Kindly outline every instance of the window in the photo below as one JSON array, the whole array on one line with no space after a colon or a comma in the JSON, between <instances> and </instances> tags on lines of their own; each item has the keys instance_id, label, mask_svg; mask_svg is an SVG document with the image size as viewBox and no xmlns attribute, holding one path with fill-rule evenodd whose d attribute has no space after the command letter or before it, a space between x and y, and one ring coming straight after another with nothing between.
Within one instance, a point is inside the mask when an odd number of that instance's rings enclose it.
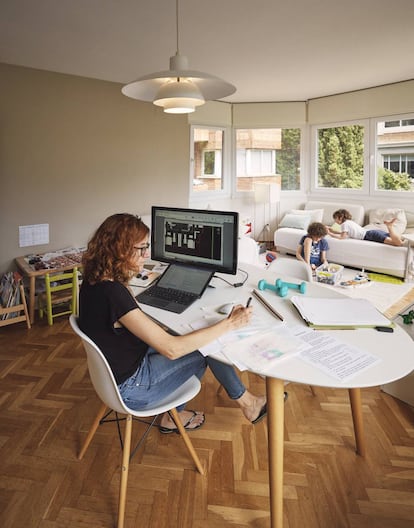
<instances>
[{"instance_id":1,"label":"window","mask_svg":"<svg viewBox=\"0 0 414 528\"><path fill-rule=\"evenodd\" d=\"M406 173L411 177L409 178L414 178L414 154L404 153L394 155L390 154L383 154L383 168L388 169L396 173Z\"/></svg>"},{"instance_id":2,"label":"window","mask_svg":"<svg viewBox=\"0 0 414 528\"><path fill-rule=\"evenodd\" d=\"M221 178L221 150L208 150L204 151L202 171L203 176L216 176Z\"/></svg>"},{"instance_id":3,"label":"window","mask_svg":"<svg viewBox=\"0 0 414 528\"><path fill-rule=\"evenodd\" d=\"M223 188L223 145L224 129L194 127L192 131L192 191L195 193L210 191L221 191Z\"/></svg>"},{"instance_id":4,"label":"window","mask_svg":"<svg viewBox=\"0 0 414 528\"><path fill-rule=\"evenodd\" d=\"M301 142L301 129L275 128L267 129L236 129L236 191L252 191L255 182L271 183L276 175L281 175L282 190L299 190L300 186Z\"/></svg>"},{"instance_id":5,"label":"window","mask_svg":"<svg viewBox=\"0 0 414 528\"><path fill-rule=\"evenodd\" d=\"M380 191L385 191L414 192L414 119L410 116L403 117L405 118L376 121L376 135L375 139L376 159L376 173L375 188Z\"/></svg>"},{"instance_id":6,"label":"window","mask_svg":"<svg viewBox=\"0 0 414 528\"><path fill-rule=\"evenodd\" d=\"M316 128L317 134L317 172L316 187L320 189L325 188L362 190L364 186L364 169L365 165L364 161L365 141L365 126L361 123L341 126L321 127Z\"/></svg>"},{"instance_id":7,"label":"window","mask_svg":"<svg viewBox=\"0 0 414 528\"><path fill-rule=\"evenodd\" d=\"M414 126L414 119L401 119L403 120L399 120L387 121L383 123L384 128L392 128L401 127Z\"/></svg>"},{"instance_id":8,"label":"window","mask_svg":"<svg viewBox=\"0 0 414 528\"><path fill-rule=\"evenodd\" d=\"M389 118L378 118L351 123L314 126L312 137L314 144L313 152L315 156L313 186L313 190L344 190L369 194L377 194L387 192L399 193L414 192L414 118L413 114Z\"/></svg>"}]
</instances>

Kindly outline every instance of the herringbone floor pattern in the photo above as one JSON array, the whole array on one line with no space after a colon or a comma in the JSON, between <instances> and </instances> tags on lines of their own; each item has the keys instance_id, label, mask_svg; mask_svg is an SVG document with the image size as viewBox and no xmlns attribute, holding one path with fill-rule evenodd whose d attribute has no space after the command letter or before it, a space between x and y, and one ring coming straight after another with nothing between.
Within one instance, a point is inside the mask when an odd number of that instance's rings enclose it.
<instances>
[{"instance_id":1,"label":"herringbone floor pattern","mask_svg":"<svg viewBox=\"0 0 414 528\"><path fill-rule=\"evenodd\" d=\"M111 528L116 525L120 455L115 423L101 425L83 460L77 461L76 453L100 405L89 381L84 353L79 339L74 335L66 319L58 321L51 328L39 321L29 332L22 323L0 329L0 444L1 456L0 479L0 525L5 528ZM354 454L353 430L347 391L315 388L315 397L307 386L289 384L289 398L286 404L284 514L284 528L414 528L414 409L375 388L362 390L368 451L365 460ZM217 394L217 383L207 374L202 390L190 407L206 411L206 425L191 435L194 445L207 470L205 478L196 473L179 435L162 435L156 430L152 431L143 449L136 454L131 463L126 513L126 528L204 528L269 527L266 420L254 426L246 422L237 408L223 393ZM257 376L242 374L252 391L264 392L264 381ZM135 430L143 426L134 422Z\"/></svg>"}]
</instances>

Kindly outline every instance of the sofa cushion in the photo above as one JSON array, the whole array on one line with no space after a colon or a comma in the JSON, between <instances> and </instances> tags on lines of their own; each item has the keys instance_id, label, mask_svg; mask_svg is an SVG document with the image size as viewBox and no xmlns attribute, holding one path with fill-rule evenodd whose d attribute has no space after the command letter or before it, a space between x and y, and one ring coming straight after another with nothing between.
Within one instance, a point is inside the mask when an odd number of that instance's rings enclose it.
<instances>
[{"instance_id":1,"label":"sofa cushion","mask_svg":"<svg viewBox=\"0 0 414 528\"><path fill-rule=\"evenodd\" d=\"M409 211L405 211L406 216L407 220L407 228L409 229L413 229L414 227L414 212Z\"/></svg>"},{"instance_id":2,"label":"sofa cushion","mask_svg":"<svg viewBox=\"0 0 414 528\"><path fill-rule=\"evenodd\" d=\"M310 215L309 215L286 213L282 219L278 227L288 228L292 228L304 230L307 230L309 224L311 219Z\"/></svg>"},{"instance_id":3,"label":"sofa cushion","mask_svg":"<svg viewBox=\"0 0 414 528\"><path fill-rule=\"evenodd\" d=\"M297 215L297 214L301 215L310 216L310 222L322 222L324 211L323 209L316 209L312 210L308 209L304 210L296 209L290 209L289 213Z\"/></svg>"},{"instance_id":4,"label":"sofa cushion","mask_svg":"<svg viewBox=\"0 0 414 528\"><path fill-rule=\"evenodd\" d=\"M387 209L376 209L370 210L368 216L369 222L368 226L365 226L366 229L380 229L388 232L388 229L384 222L392 219L393 218L397 218L394 224L394 228L397 233L402 234L406 230L407 224L407 220L405 212L403 209L395 209L389 208Z\"/></svg>"},{"instance_id":5,"label":"sofa cushion","mask_svg":"<svg viewBox=\"0 0 414 528\"><path fill-rule=\"evenodd\" d=\"M329 202L313 201L309 201L305 204L304 209L307 210L323 209L324 212L322 222L326 225L332 225L334 221L333 218L333 214L336 210L344 208L348 210L351 214L353 220L357 223L362 226L364 222L365 211L363 206L361 205L347 203Z\"/></svg>"}]
</instances>

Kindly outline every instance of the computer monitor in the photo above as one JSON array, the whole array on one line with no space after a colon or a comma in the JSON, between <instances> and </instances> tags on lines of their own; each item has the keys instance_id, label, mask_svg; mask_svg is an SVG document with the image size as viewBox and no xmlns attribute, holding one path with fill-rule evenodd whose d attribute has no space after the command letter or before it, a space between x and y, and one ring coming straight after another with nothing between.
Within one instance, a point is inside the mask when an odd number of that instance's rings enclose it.
<instances>
[{"instance_id":1,"label":"computer monitor","mask_svg":"<svg viewBox=\"0 0 414 528\"><path fill-rule=\"evenodd\" d=\"M237 274L238 246L238 212L233 212L153 206L151 213L152 218L151 243L151 256L152 260L173 264L174 263L186 264L210 270L214 272L221 272L231 274Z\"/></svg>"}]
</instances>

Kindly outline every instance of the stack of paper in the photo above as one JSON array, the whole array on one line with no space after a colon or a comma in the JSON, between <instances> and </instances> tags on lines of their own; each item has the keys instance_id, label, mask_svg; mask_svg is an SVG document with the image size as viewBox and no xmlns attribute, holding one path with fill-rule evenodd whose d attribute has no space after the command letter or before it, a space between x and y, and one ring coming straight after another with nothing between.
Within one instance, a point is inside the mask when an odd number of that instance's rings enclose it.
<instances>
[{"instance_id":1,"label":"stack of paper","mask_svg":"<svg viewBox=\"0 0 414 528\"><path fill-rule=\"evenodd\" d=\"M291 301L307 324L315 328L333 329L366 327L387 326L391 327L394 324L382 314L366 299L342 298L319 298L303 296L292 296Z\"/></svg>"}]
</instances>

